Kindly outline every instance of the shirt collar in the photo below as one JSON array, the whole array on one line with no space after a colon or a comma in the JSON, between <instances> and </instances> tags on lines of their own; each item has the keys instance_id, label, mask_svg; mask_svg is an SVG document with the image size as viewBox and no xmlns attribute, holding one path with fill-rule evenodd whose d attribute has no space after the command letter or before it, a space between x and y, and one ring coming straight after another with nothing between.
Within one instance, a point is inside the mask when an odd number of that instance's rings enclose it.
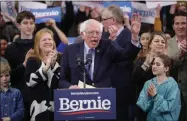
<instances>
[{"instance_id":1,"label":"shirt collar","mask_svg":"<svg viewBox=\"0 0 187 121\"><path fill-rule=\"evenodd\" d=\"M12 88L10 86L7 91L5 91L1 89L0 88L0 92L7 92L12 91Z\"/></svg>"},{"instance_id":2,"label":"shirt collar","mask_svg":"<svg viewBox=\"0 0 187 121\"><path fill-rule=\"evenodd\" d=\"M167 80L163 80L165 81L161 84L164 84L171 81L173 78L172 77L168 77ZM154 77L152 80L153 83L158 85L157 77Z\"/></svg>"},{"instance_id":3,"label":"shirt collar","mask_svg":"<svg viewBox=\"0 0 187 121\"><path fill-rule=\"evenodd\" d=\"M117 32L117 37L124 29L124 27L121 27Z\"/></svg>"},{"instance_id":4,"label":"shirt collar","mask_svg":"<svg viewBox=\"0 0 187 121\"><path fill-rule=\"evenodd\" d=\"M84 43L84 50L85 54L87 54L89 50L90 49L86 43L85 41ZM93 48L94 50L96 49L94 48Z\"/></svg>"}]
</instances>

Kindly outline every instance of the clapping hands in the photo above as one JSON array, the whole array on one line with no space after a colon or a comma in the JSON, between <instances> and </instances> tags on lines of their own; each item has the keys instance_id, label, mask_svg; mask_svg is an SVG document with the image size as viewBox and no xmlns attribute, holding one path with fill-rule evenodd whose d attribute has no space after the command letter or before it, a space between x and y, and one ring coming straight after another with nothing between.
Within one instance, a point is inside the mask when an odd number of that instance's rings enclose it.
<instances>
[{"instance_id":1,"label":"clapping hands","mask_svg":"<svg viewBox=\"0 0 187 121\"><path fill-rule=\"evenodd\" d=\"M57 59L57 51L55 50L51 50L48 54L46 60L45 59L45 64L46 64L43 70L45 74L49 69L50 67L54 67L55 64Z\"/></svg>"},{"instance_id":2,"label":"clapping hands","mask_svg":"<svg viewBox=\"0 0 187 121\"><path fill-rule=\"evenodd\" d=\"M148 95L152 97L154 97L157 93L156 87L155 87L153 83L152 82L149 86L149 88L147 90Z\"/></svg>"}]
</instances>

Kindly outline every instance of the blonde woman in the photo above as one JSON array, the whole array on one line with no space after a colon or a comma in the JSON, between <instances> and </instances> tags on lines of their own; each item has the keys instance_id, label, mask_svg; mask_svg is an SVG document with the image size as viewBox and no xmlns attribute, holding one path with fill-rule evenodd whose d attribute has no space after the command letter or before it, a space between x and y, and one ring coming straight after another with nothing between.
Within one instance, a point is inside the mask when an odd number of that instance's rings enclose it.
<instances>
[{"instance_id":1,"label":"blonde woman","mask_svg":"<svg viewBox=\"0 0 187 121\"><path fill-rule=\"evenodd\" d=\"M60 66L58 62L57 61L57 54L55 42L53 38L53 34L51 30L44 28L37 32L35 38L34 43L33 57L28 59L25 76L27 86L30 88L30 103L30 111L31 121L53 121L54 102L53 101L53 89L56 89L59 80L60 74Z\"/></svg>"}]
</instances>

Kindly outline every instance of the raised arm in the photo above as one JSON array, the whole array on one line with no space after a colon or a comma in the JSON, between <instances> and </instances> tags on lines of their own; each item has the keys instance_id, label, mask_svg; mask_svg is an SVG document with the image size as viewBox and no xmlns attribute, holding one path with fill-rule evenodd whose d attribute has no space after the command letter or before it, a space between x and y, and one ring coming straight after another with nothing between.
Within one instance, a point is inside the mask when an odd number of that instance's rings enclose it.
<instances>
[{"instance_id":1,"label":"raised arm","mask_svg":"<svg viewBox=\"0 0 187 121\"><path fill-rule=\"evenodd\" d=\"M46 22L47 27L48 26L51 26L56 32L60 39L62 43L67 44L68 44L68 40L66 36L56 25L56 23L54 19L50 19L50 20Z\"/></svg>"}]
</instances>

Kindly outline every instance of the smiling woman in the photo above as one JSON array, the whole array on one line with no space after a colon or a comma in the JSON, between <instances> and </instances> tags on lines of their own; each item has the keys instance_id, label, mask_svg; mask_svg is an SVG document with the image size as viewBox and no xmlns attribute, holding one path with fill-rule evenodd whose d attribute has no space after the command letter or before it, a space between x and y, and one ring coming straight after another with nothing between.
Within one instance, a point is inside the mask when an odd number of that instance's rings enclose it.
<instances>
[{"instance_id":1,"label":"smiling woman","mask_svg":"<svg viewBox=\"0 0 187 121\"><path fill-rule=\"evenodd\" d=\"M48 121L53 121L54 102L53 101L53 89L56 89L59 80L60 74L60 66L57 60L58 52L57 54L55 42L53 38L53 34L51 30L44 28L37 32L35 36L35 40L34 49L32 53L33 57L29 58L26 66L25 80L26 80L27 87L30 88L30 94L29 92L30 98L30 102L29 100L30 106L31 104L30 111L34 113L30 113L31 120L39 121L43 120Z\"/></svg>"}]
</instances>

